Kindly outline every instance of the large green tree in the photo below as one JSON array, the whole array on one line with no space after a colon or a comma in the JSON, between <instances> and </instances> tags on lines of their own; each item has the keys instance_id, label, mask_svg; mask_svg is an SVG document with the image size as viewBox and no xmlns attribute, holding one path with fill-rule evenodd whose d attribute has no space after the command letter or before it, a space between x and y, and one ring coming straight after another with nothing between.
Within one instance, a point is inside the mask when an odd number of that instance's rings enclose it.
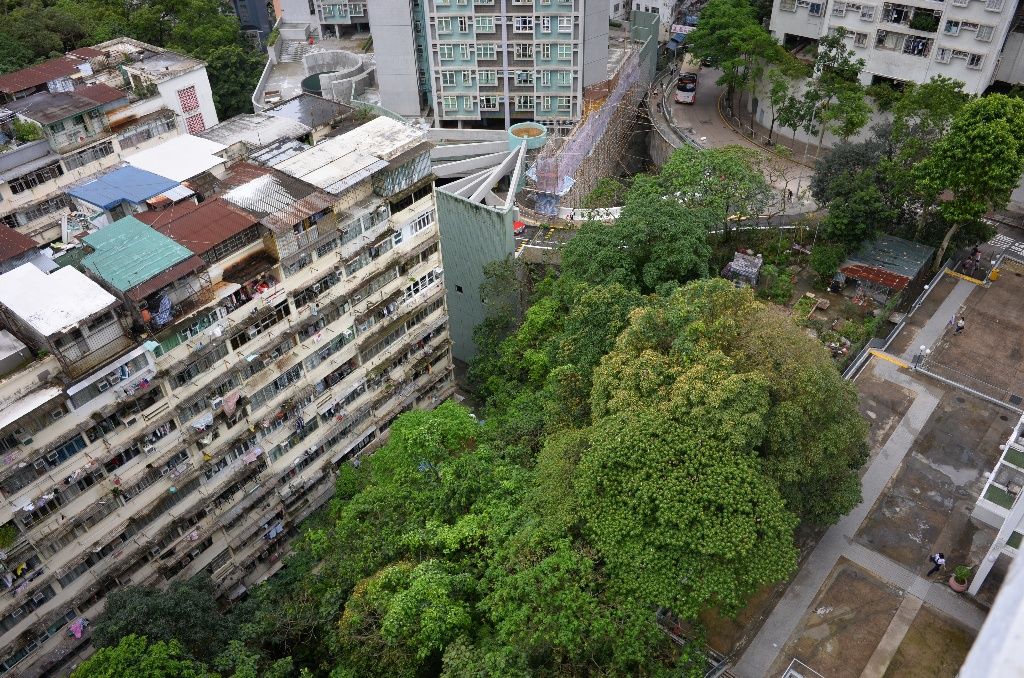
<instances>
[{"instance_id":1,"label":"large green tree","mask_svg":"<svg viewBox=\"0 0 1024 678\"><path fill-rule=\"evenodd\" d=\"M216 674L211 673L206 666L189 658L177 641L161 641L149 642L147 638L129 633L112 646L100 648L72 673L73 678L132 678L136 677L157 678L216 678Z\"/></svg>"},{"instance_id":2,"label":"large green tree","mask_svg":"<svg viewBox=\"0 0 1024 678\"><path fill-rule=\"evenodd\" d=\"M938 211L948 227L936 253L936 266L941 262L952 239L961 228L977 223L987 211L1005 207L1024 170L1024 100L999 94L995 94L970 101L959 109L947 133L937 141L928 156L915 166L918 188L930 202L938 203Z\"/></svg>"},{"instance_id":3,"label":"large green tree","mask_svg":"<svg viewBox=\"0 0 1024 678\"><path fill-rule=\"evenodd\" d=\"M173 584L166 590L144 587L127 587L111 593L104 611L93 623L93 642L99 647L116 646L122 637L133 633L147 637L152 641L176 641L192 657L205 661L212 660L233 634L233 623L219 610L216 600L216 589L208 577L197 577L190 580Z\"/></svg>"}]
</instances>

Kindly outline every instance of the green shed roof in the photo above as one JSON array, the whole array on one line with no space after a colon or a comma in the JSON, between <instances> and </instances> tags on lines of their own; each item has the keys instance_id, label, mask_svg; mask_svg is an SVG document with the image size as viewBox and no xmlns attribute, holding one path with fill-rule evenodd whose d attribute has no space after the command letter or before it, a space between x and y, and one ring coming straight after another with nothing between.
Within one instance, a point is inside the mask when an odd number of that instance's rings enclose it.
<instances>
[{"instance_id":1,"label":"green shed roof","mask_svg":"<svg viewBox=\"0 0 1024 678\"><path fill-rule=\"evenodd\" d=\"M127 216L84 237L84 242L95 250L83 258L82 265L122 292L126 292L155 277L193 255L190 250L133 217Z\"/></svg>"}]
</instances>

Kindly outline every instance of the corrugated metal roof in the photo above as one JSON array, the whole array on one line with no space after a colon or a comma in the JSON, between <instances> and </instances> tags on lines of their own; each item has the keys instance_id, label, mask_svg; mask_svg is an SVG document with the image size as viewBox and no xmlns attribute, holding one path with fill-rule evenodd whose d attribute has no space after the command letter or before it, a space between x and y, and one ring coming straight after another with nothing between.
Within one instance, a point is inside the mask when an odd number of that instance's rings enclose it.
<instances>
[{"instance_id":1,"label":"corrugated metal roof","mask_svg":"<svg viewBox=\"0 0 1024 678\"><path fill-rule=\"evenodd\" d=\"M255 217L231 205L221 198L215 198L197 205L193 203L185 203L160 211L143 212L136 215L139 220L144 222L188 248L195 254L202 254L218 244L258 223Z\"/></svg>"},{"instance_id":2,"label":"corrugated metal roof","mask_svg":"<svg viewBox=\"0 0 1024 678\"><path fill-rule=\"evenodd\" d=\"M40 92L19 100L5 104L6 108L41 124L49 124L81 114L106 104L121 100L127 101L127 95L115 88L102 84L97 84L77 88L68 92Z\"/></svg>"},{"instance_id":3,"label":"corrugated metal roof","mask_svg":"<svg viewBox=\"0 0 1024 678\"><path fill-rule=\"evenodd\" d=\"M265 168L254 168L263 172L259 175L223 194L225 200L259 217L261 222L273 230L278 231L288 228L305 218L331 207L335 200L333 196L303 181L276 171Z\"/></svg>"},{"instance_id":4,"label":"corrugated metal roof","mask_svg":"<svg viewBox=\"0 0 1024 678\"><path fill-rule=\"evenodd\" d=\"M874 276L865 278L894 289L902 289L912 280L929 261L934 252L933 248L889 235L884 235L864 244L855 254L848 257L840 268L845 274L848 269L858 268L860 275L853 273L846 273L853 277ZM896 278L906 278L905 282L900 283Z\"/></svg>"},{"instance_id":5,"label":"corrugated metal roof","mask_svg":"<svg viewBox=\"0 0 1024 678\"><path fill-rule=\"evenodd\" d=\"M241 142L250 147L262 147L282 139L298 139L311 131L310 127L297 120L275 116L265 113L254 113L238 115L222 122L199 134L203 138L229 146Z\"/></svg>"},{"instance_id":6,"label":"corrugated metal roof","mask_svg":"<svg viewBox=\"0 0 1024 678\"><path fill-rule=\"evenodd\" d=\"M0 262L4 262L23 254L38 247L38 244L31 238L21 233L14 229L0 226Z\"/></svg>"},{"instance_id":7,"label":"corrugated metal roof","mask_svg":"<svg viewBox=\"0 0 1024 678\"><path fill-rule=\"evenodd\" d=\"M95 250L83 258L82 265L102 278L116 289L125 292L139 286L187 259L193 256L191 251L132 216L128 216L84 237L83 241Z\"/></svg>"},{"instance_id":8,"label":"corrugated metal roof","mask_svg":"<svg viewBox=\"0 0 1024 678\"><path fill-rule=\"evenodd\" d=\"M80 185L67 189L67 194L103 209L109 209L124 201L139 204L152 197L176 187L179 183L166 177L131 166L124 166Z\"/></svg>"},{"instance_id":9,"label":"corrugated metal roof","mask_svg":"<svg viewBox=\"0 0 1024 678\"><path fill-rule=\"evenodd\" d=\"M0 76L0 91L11 94L47 83L52 80L70 76L78 72L77 60L61 57L17 71Z\"/></svg>"}]
</instances>

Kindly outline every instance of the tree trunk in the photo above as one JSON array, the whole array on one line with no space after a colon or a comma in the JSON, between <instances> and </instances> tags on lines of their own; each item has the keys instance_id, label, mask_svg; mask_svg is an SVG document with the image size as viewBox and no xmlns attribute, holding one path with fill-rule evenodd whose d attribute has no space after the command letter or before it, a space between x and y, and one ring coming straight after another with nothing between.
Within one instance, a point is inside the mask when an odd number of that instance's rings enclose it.
<instances>
[{"instance_id":1,"label":"tree trunk","mask_svg":"<svg viewBox=\"0 0 1024 678\"><path fill-rule=\"evenodd\" d=\"M773 115L771 122L767 139L770 145L772 143L774 127L776 123L777 116Z\"/></svg>"},{"instance_id":2,"label":"tree trunk","mask_svg":"<svg viewBox=\"0 0 1024 678\"><path fill-rule=\"evenodd\" d=\"M937 249L935 260L933 266L933 272L938 271L938 270L942 263L944 254L952 238L959 229L960 224L954 224L948 229L938 250Z\"/></svg>"}]
</instances>

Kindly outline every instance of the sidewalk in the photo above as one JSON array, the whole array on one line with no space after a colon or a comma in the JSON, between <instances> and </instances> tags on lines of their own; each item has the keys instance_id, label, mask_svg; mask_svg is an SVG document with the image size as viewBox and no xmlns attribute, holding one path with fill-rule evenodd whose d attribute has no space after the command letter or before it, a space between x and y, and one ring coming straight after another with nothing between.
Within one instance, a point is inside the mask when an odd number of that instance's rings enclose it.
<instances>
[{"instance_id":1,"label":"sidewalk","mask_svg":"<svg viewBox=\"0 0 1024 678\"><path fill-rule=\"evenodd\" d=\"M914 401L865 473L862 480L863 501L838 523L827 531L801 568L784 595L734 668L734 674L740 678L765 678L839 559L845 557L910 596L916 597L975 629L980 628L985 615L970 604L947 591L944 582L932 582L908 570L900 564L853 541L856 532L903 462L912 445L939 402L940 395L930 387L912 379L890 363L879 363L875 371L892 382L916 392Z\"/></svg>"},{"instance_id":2,"label":"sidewalk","mask_svg":"<svg viewBox=\"0 0 1024 678\"><path fill-rule=\"evenodd\" d=\"M909 362L918 354L922 345L931 348L939 341L950 324L950 320L961 310L971 292L977 288L977 284L962 280L958 280L956 284L939 307L926 323L918 332L914 339L901 356Z\"/></svg>"}]
</instances>

